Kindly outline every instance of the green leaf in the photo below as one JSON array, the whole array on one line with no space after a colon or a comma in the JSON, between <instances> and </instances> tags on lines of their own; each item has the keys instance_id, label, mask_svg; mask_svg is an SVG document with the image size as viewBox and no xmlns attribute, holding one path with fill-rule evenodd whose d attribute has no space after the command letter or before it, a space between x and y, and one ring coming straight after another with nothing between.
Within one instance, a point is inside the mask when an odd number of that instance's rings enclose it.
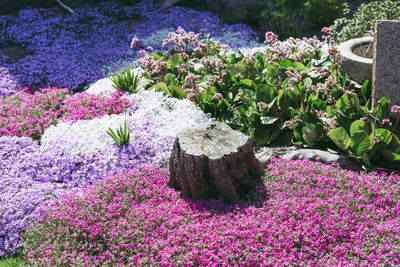
<instances>
[{"instance_id":1,"label":"green leaf","mask_svg":"<svg viewBox=\"0 0 400 267\"><path fill-rule=\"evenodd\" d=\"M317 99L313 101L312 100L311 106L313 109L318 110L325 110L326 108L326 102L319 98Z\"/></svg>"},{"instance_id":2,"label":"green leaf","mask_svg":"<svg viewBox=\"0 0 400 267\"><path fill-rule=\"evenodd\" d=\"M280 111L281 110L283 113L290 114L290 112L291 102L289 98L284 90L279 90L278 96L277 99L277 105Z\"/></svg>"},{"instance_id":3,"label":"green leaf","mask_svg":"<svg viewBox=\"0 0 400 267\"><path fill-rule=\"evenodd\" d=\"M392 134L391 136L391 131L388 130L383 128L379 128L375 130L375 135L380 135L379 142L382 142L387 145L391 143L393 136ZM390 135L390 139L389 137ZM386 139L386 143L385 141Z\"/></svg>"},{"instance_id":4,"label":"green leaf","mask_svg":"<svg viewBox=\"0 0 400 267\"><path fill-rule=\"evenodd\" d=\"M168 69L172 69L175 68L176 65L180 65L185 63L185 62L180 54L175 54L171 56L167 62L167 67Z\"/></svg>"},{"instance_id":5,"label":"green leaf","mask_svg":"<svg viewBox=\"0 0 400 267\"><path fill-rule=\"evenodd\" d=\"M245 64L238 62L240 63L236 63L231 66L230 71L231 72L235 75L239 73L243 74L247 72L247 68Z\"/></svg>"},{"instance_id":6,"label":"green leaf","mask_svg":"<svg viewBox=\"0 0 400 267\"><path fill-rule=\"evenodd\" d=\"M160 82L147 89L150 90L155 89L157 91L161 91L166 93L167 95L171 96L171 94L169 90L167 85L165 83L161 82Z\"/></svg>"},{"instance_id":7,"label":"green leaf","mask_svg":"<svg viewBox=\"0 0 400 267\"><path fill-rule=\"evenodd\" d=\"M305 65L300 62L294 62L293 65L293 69L294 69L300 72L303 71L309 72L309 70Z\"/></svg>"},{"instance_id":8,"label":"green leaf","mask_svg":"<svg viewBox=\"0 0 400 267\"><path fill-rule=\"evenodd\" d=\"M358 131L354 132L351 137L353 151L355 152L356 156L361 156L370 150L370 139L368 135L365 131L361 130Z\"/></svg>"},{"instance_id":9,"label":"green leaf","mask_svg":"<svg viewBox=\"0 0 400 267\"><path fill-rule=\"evenodd\" d=\"M271 103L270 102L275 98L274 89L272 86L265 84L259 84L256 88L256 98L257 102Z\"/></svg>"},{"instance_id":10,"label":"green leaf","mask_svg":"<svg viewBox=\"0 0 400 267\"><path fill-rule=\"evenodd\" d=\"M270 139L270 135L271 133L270 129L264 129L264 127L257 127L255 130L255 140L256 146L261 145L265 145L268 141Z\"/></svg>"},{"instance_id":11,"label":"green leaf","mask_svg":"<svg viewBox=\"0 0 400 267\"><path fill-rule=\"evenodd\" d=\"M167 73L165 76L165 80L168 85L175 84L177 84L176 78L174 74L170 73Z\"/></svg>"},{"instance_id":12,"label":"green leaf","mask_svg":"<svg viewBox=\"0 0 400 267\"><path fill-rule=\"evenodd\" d=\"M357 94L353 93L351 96L351 100L354 107L356 111L359 111L360 109L360 103L359 98Z\"/></svg>"},{"instance_id":13,"label":"green leaf","mask_svg":"<svg viewBox=\"0 0 400 267\"><path fill-rule=\"evenodd\" d=\"M179 99L185 99L187 95L184 91L183 88L182 88L178 86L173 84L174 85L170 85L170 88L172 97L178 98Z\"/></svg>"},{"instance_id":14,"label":"green leaf","mask_svg":"<svg viewBox=\"0 0 400 267\"><path fill-rule=\"evenodd\" d=\"M303 86L306 87L312 85L312 79L308 77L306 78L302 81Z\"/></svg>"},{"instance_id":15,"label":"green leaf","mask_svg":"<svg viewBox=\"0 0 400 267\"><path fill-rule=\"evenodd\" d=\"M374 110L374 114L375 113L378 115L379 119L389 118L390 117L389 106L389 102L386 97L382 97L375 106Z\"/></svg>"},{"instance_id":16,"label":"green leaf","mask_svg":"<svg viewBox=\"0 0 400 267\"><path fill-rule=\"evenodd\" d=\"M328 132L327 136L341 149L346 152L348 148L351 143L351 138L343 127L338 127Z\"/></svg>"},{"instance_id":17,"label":"green leaf","mask_svg":"<svg viewBox=\"0 0 400 267\"><path fill-rule=\"evenodd\" d=\"M335 107L338 112L341 111L344 113L349 109L350 100L349 100L347 95L343 95L336 103Z\"/></svg>"},{"instance_id":18,"label":"green leaf","mask_svg":"<svg viewBox=\"0 0 400 267\"><path fill-rule=\"evenodd\" d=\"M241 84L248 87L252 87L253 83L253 81L249 79L242 79L240 82Z\"/></svg>"},{"instance_id":19,"label":"green leaf","mask_svg":"<svg viewBox=\"0 0 400 267\"><path fill-rule=\"evenodd\" d=\"M272 117L261 117L260 119L262 124L267 125L272 124L278 120L280 118L278 117L274 117L270 116Z\"/></svg>"},{"instance_id":20,"label":"green leaf","mask_svg":"<svg viewBox=\"0 0 400 267\"><path fill-rule=\"evenodd\" d=\"M389 161L399 161L400 163L400 154L399 154L387 149L383 149L381 153L381 154L383 157L385 159Z\"/></svg>"},{"instance_id":21,"label":"green leaf","mask_svg":"<svg viewBox=\"0 0 400 267\"><path fill-rule=\"evenodd\" d=\"M302 136L305 142L310 145L314 143L316 138L318 137L317 134L317 132L316 125L312 124L307 124L307 125L302 127Z\"/></svg>"},{"instance_id":22,"label":"green leaf","mask_svg":"<svg viewBox=\"0 0 400 267\"><path fill-rule=\"evenodd\" d=\"M361 120L357 120L353 122L350 127L350 136L353 136L355 132L362 131L366 132L367 130L367 126L366 122L365 122Z\"/></svg>"},{"instance_id":23,"label":"green leaf","mask_svg":"<svg viewBox=\"0 0 400 267\"><path fill-rule=\"evenodd\" d=\"M399 153L400 151L400 142L399 138L395 135L392 135L392 139L389 145L391 150L395 152L395 153Z\"/></svg>"},{"instance_id":24,"label":"green leaf","mask_svg":"<svg viewBox=\"0 0 400 267\"><path fill-rule=\"evenodd\" d=\"M363 97L365 101L368 101L371 97L371 84L370 79L369 81L368 79L364 81L362 86L361 88L361 92Z\"/></svg>"},{"instance_id":25,"label":"green leaf","mask_svg":"<svg viewBox=\"0 0 400 267\"><path fill-rule=\"evenodd\" d=\"M280 61L280 65L284 68L286 69L290 67L294 67L294 65L292 61L288 59L287 59Z\"/></svg>"}]
</instances>

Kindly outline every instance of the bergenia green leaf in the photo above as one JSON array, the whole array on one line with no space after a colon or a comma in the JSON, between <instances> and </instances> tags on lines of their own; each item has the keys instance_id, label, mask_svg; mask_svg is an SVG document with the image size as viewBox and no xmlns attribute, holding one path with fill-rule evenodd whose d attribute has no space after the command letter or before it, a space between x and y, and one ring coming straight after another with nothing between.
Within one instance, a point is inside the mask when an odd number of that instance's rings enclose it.
<instances>
[{"instance_id":1,"label":"bergenia green leaf","mask_svg":"<svg viewBox=\"0 0 400 267\"><path fill-rule=\"evenodd\" d=\"M272 124L278 120L280 118L278 117L261 117L260 119L262 124L267 125Z\"/></svg>"},{"instance_id":2,"label":"bergenia green leaf","mask_svg":"<svg viewBox=\"0 0 400 267\"><path fill-rule=\"evenodd\" d=\"M343 127L339 127L329 131L327 135L338 147L344 151L347 151L351 143L351 138Z\"/></svg>"},{"instance_id":3,"label":"bergenia green leaf","mask_svg":"<svg viewBox=\"0 0 400 267\"><path fill-rule=\"evenodd\" d=\"M360 130L358 131L354 132L352 136L351 137L352 144L352 148L356 155L357 156L361 156L370 150L370 139L368 135L365 131Z\"/></svg>"}]
</instances>

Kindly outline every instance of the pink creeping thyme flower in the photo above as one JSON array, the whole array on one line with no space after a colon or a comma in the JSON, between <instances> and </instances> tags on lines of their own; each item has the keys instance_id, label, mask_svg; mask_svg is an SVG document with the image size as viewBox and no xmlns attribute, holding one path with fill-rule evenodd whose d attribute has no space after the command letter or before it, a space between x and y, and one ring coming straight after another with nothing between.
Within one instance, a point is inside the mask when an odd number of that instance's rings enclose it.
<instances>
[{"instance_id":1,"label":"pink creeping thyme flower","mask_svg":"<svg viewBox=\"0 0 400 267\"><path fill-rule=\"evenodd\" d=\"M84 92L75 94L66 100L64 104L61 109L61 120L65 122L66 121L86 120L103 117L105 115L118 114L123 112L132 105L129 100L120 97L124 94L119 91L115 91L111 97L98 96Z\"/></svg>"},{"instance_id":2,"label":"pink creeping thyme flower","mask_svg":"<svg viewBox=\"0 0 400 267\"><path fill-rule=\"evenodd\" d=\"M168 175L166 171L150 166L140 166L125 173L109 177L93 184L80 194L67 194L56 203L43 210L43 217L29 230L35 237L30 244L27 262L31 265L66 265L91 266L100 264L114 266L207 266L303 266L348 266L357 265L364 266L399 265L400 219L399 209L400 176L395 174L354 172L307 160L293 160L273 159L268 166L265 185L257 187L245 203L229 207L218 201L195 202L181 199L178 192L168 187ZM78 235L77 240L72 234Z\"/></svg>"},{"instance_id":3,"label":"pink creeping thyme flower","mask_svg":"<svg viewBox=\"0 0 400 267\"><path fill-rule=\"evenodd\" d=\"M60 108L67 96L69 91L68 89L49 88L45 88L32 94L27 90L21 90L16 93L4 98L0 98L0 136L24 136L31 137L34 139L39 140L45 129L54 124L61 114Z\"/></svg>"},{"instance_id":4,"label":"pink creeping thyme flower","mask_svg":"<svg viewBox=\"0 0 400 267\"><path fill-rule=\"evenodd\" d=\"M146 48L148 51L153 51L153 47L149 46Z\"/></svg>"},{"instance_id":5,"label":"pink creeping thyme flower","mask_svg":"<svg viewBox=\"0 0 400 267\"><path fill-rule=\"evenodd\" d=\"M365 122L368 122L369 121L368 117L365 116L360 119L361 120Z\"/></svg>"}]
</instances>

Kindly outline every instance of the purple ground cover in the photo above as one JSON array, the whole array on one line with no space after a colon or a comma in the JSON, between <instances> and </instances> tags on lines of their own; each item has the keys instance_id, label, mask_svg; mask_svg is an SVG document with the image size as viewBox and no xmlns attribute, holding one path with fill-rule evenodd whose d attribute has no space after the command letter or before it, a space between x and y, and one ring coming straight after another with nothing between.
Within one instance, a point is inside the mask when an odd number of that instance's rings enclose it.
<instances>
[{"instance_id":1,"label":"purple ground cover","mask_svg":"<svg viewBox=\"0 0 400 267\"><path fill-rule=\"evenodd\" d=\"M28 257L31 264L44 265L92 265L101 264L117 266L159 265L164 266L259 266L282 265L333 266L371 266L400 264L400 235L398 231L400 224L400 176L381 173L359 174L306 160L298 161L288 161L275 159L268 166L265 188L259 188L250 196L252 200L246 204L228 207L218 202L195 203L181 199L178 192L167 186L168 174L163 170L149 166L141 166L127 173L109 177L85 190L83 195L71 194L64 197L61 202L52 206L43 212L43 219L30 230L28 241L30 252Z\"/></svg>"},{"instance_id":2,"label":"purple ground cover","mask_svg":"<svg viewBox=\"0 0 400 267\"><path fill-rule=\"evenodd\" d=\"M62 194L67 192L78 191L97 180L116 173L128 170L141 163L149 163L165 165L172 145L171 140L157 137L150 117L147 121L128 120L128 124L131 130L131 135L135 142L121 148L112 143L113 155L105 155L104 153L76 154L69 153L70 148L73 147L73 143L63 141L52 143L52 147L46 149L40 148L37 142L27 137L15 137L4 136L0 137L0 246L0 257L6 254L12 254L20 250L23 246L22 237L28 220L37 218L40 206L48 204ZM157 157L157 162L153 161Z\"/></svg>"},{"instance_id":3,"label":"purple ground cover","mask_svg":"<svg viewBox=\"0 0 400 267\"><path fill-rule=\"evenodd\" d=\"M87 7L75 10L74 14L62 15L49 9L25 9L20 11L17 16L0 16L0 46L20 45L26 49L27 55L19 59L12 59L0 51L0 66L8 70L15 78L18 83L31 86L37 86L49 84L75 89L80 88L105 76L106 71L103 67L108 66L112 69L118 69L117 63L123 61L132 62L137 56L136 52L131 50L129 46L131 38L135 36L146 42L146 38L162 29L176 29L179 25L189 31L202 31L216 37L229 33L235 33L241 38L236 38L231 43L229 39L223 40L235 47L246 45L256 37L255 32L245 25L230 25L222 24L217 16L207 12L195 11L187 8L173 7L166 9L159 9L157 4L161 1L153 1L144 1L133 7L125 7L109 3L103 3L96 7ZM4 84L10 83L1 78L0 90L4 91ZM139 19L136 23L128 20L139 14ZM154 43L156 49L160 48L161 40ZM14 88L10 87L4 92L8 92ZM165 34L158 38L166 38Z\"/></svg>"}]
</instances>

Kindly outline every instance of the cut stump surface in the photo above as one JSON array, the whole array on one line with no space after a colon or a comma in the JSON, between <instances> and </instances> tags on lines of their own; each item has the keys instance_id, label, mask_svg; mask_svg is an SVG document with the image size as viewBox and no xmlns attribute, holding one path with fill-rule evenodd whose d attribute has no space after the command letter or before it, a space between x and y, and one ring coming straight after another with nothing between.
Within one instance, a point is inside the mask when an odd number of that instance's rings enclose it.
<instances>
[{"instance_id":1,"label":"cut stump surface","mask_svg":"<svg viewBox=\"0 0 400 267\"><path fill-rule=\"evenodd\" d=\"M239 132L233 130L225 124L218 122L209 122L198 126L187 129L177 134L170 160L170 175L169 186L181 191L182 197L194 199L217 199L222 198L230 202L238 202L242 197L250 192L255 186L261 182L260 178L263 172L261 165L255 158L253 150L253 140L249 137Z\"/></svg>"}]
</instances>

